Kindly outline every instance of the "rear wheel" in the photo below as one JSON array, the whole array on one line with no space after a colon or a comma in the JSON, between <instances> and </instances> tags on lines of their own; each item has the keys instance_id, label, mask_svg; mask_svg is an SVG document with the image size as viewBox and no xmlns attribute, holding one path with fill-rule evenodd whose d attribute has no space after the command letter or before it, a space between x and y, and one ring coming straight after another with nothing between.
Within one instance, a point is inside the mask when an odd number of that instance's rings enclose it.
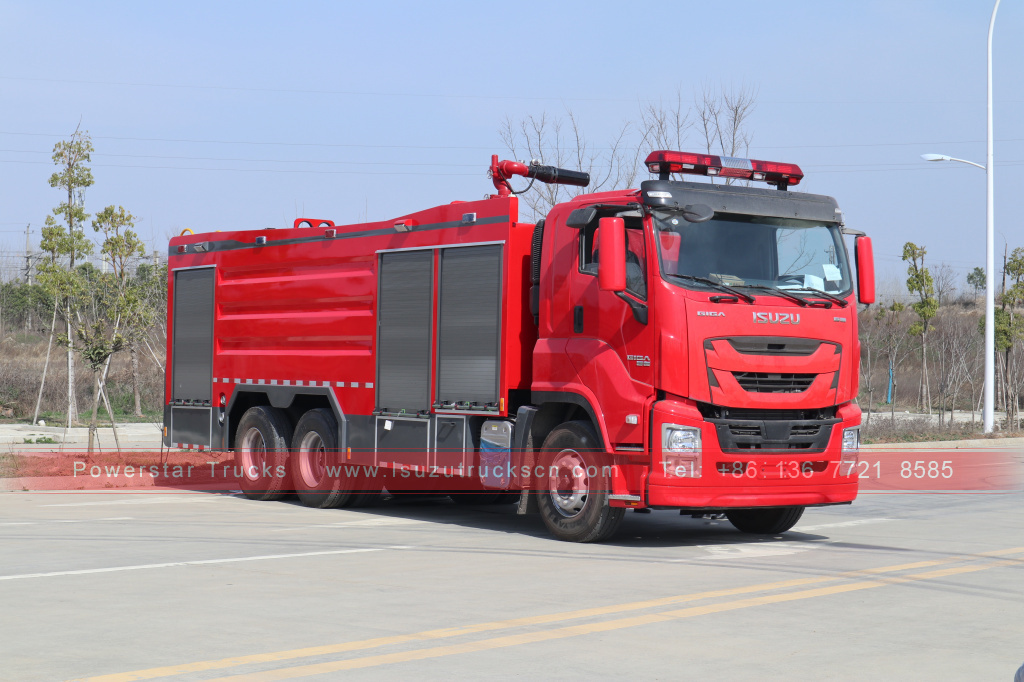
<instances>
[{"instance_id":1,"label":"rear wheel","mask_svg":"<svg viewBox=\"0 0 1024 682\"><path fill-rule=\"evenodd\" d=\"M351 484L340 470L341 463L338 457L337 435L337 423L330 410L320 408L308 411L299 420L292 441L293 482L297 494L304 505L317 508L330 508L344 505L352 497Z\"/></svg>"},{"instance_id":2,"label":"rear wheel","mask_svg":"<svg viewBox=\"0 0 1024 682\"><path fill-rule=\"evenodd\" d=\"M285 492L288 479L288 449L292 434L292 427L284 415L274 408L266 406L255 406L246 411L239 422L235 443L236 462L243 472L238 482L246 498L257 500L268 500L279 499Z\"/></svg>"},{"instance_id":3,"label":"rear wheel","mask_svg":"<svg viewBox=\"0 0 1024 682\"><path fill-rule=\"evenodd\" d=\"M608 539L614 534L624 517L625 509L609 507L610 481L610 462L601 449L598 439L588 423L576 421L564 423L549 434L542 447L541 458L544 468L543 475L538 478L538 505L543 520L550 533L560 540L578 542L590 542Z\"/></svg>"},{"instance_id":4,"label":"rear wheel","mask_svg":"<svg viewBox=\"0 0 1024 682\"><path fill-rule=\"evenodd\" d=\"M800 520L805 508L801 506L790 507L755 509L740 509L726 512L726 516L732 525L741 532L755 534L776 534L788 531Z\"/></svg>"}]
</instances>

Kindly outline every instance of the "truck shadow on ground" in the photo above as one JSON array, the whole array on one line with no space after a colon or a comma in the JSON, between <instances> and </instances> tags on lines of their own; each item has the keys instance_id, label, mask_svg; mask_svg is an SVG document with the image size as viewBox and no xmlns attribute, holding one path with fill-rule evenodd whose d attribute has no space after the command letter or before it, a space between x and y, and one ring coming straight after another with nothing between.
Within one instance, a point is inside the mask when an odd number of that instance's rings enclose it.
<instances>
[{"instance_id":1,"label":"truck shadow on ground","mask_svg":"<svg viewBox=\"0 0 1024 682\"><path fill-rule=\"evenodd\" d=\"M366 507L322 510L324 515L323 524L355 524L398 526L408 523L423 523L454 526L458 528L512 534L549 541L561 547L567 546L550 535L538 513L520 515L516 513L516 504L456 504L445 496L396 495L390 498L386 496ZM819 544L830 540L824 535L799 532L799 525L787 533L776 535L755 535L742 533L734 528L727 519L695 519L674 510L652 510L649 514L628 511L616 535L596 546L623 547L703 547L782 543L798 543ZM298 500L290 498L285 503L299 506ZM345 521L338 518L338 511L345 513ZM723 550L719 555L725 555L729 550Z\"/></svg>"}]
</instances>

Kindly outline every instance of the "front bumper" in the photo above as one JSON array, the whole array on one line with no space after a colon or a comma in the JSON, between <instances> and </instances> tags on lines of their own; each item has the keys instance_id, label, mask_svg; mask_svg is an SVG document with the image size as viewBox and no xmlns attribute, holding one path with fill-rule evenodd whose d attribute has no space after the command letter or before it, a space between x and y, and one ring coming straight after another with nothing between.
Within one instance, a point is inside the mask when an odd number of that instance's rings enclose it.
<instances>
[{"instance_id":1,"label":"front bumper","mask_svg":"<svg viewBox=\"0 0 1024 682\"><path fill-rule=\"evenodd\" d=\"M735 449L735 442L727 442L728 448L722 449L719 436L720 425L705 420L692 401L664 400L655 404L652 416L653 435L651 468L647 481L646 504L655 507L710 509L755 507L824 505L848 503L856 498L858 487L857 468L848 466L848 476L841 473L843 430L859 426L861 413L857 406L850 404L839 407L827 441L821 439L803 446L798 438L791 449ZM672 453L663 454L661 438L662 424L673 424L700 429L701 439L699 477L677 474L680 470Z\"/></svg>"}]
</instances>

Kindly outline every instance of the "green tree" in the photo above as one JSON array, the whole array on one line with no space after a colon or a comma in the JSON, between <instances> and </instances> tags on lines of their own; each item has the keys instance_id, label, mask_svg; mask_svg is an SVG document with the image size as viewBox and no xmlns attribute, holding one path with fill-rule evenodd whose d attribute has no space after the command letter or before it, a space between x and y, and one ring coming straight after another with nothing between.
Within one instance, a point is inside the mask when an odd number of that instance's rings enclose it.
<instances>
[{"instance_id":1,"label":"green tree","mask_svg":"<svg viewBox=\"0 0 1024 682\"><path fill-rule=\"evenodd\" d=\"M910 306L919 319L908 330L911 335L920 337L922 350L922 373L919 391L919 404L924 406L931 415L931 398L927 364L928 350L928 332L935 328L929 323L937 314L938 304L934 296L934 280L925 265L926 249L908 241L904 246L902 260L908 263L908 271L907 288L910 293L917 295L917 300Z\"/></svg>"},{"instance_id":2,"label":"green tree","mask_svg":"<svg viewBox=\"0 0 1024 682\"><path fill-rule=\"evenodd\" d=\"M2 310L2 320L0 329L8 325L12 328L23 328L30 333L33 329L28 326L29 320L38 320L39 324L32 324L33 328L38 329L46 326L43 322L44 318L49 318L53 310L53 300L45 291L41 285L14 281L8 281L0 285L0 310Z\"/></svg>"},{"instance_id":3,"label":"green tree","mask_svg":"<svg viewBox=\"0 0 1024 682\"><path fill-rule=\"evenodd\" d=\"M1024 304L1024 248L1018 247L1013 250L1005 264L1005 270L1007 275L1011 278L1012 284L1004 293L1003 300L1003 305L1004 309L1008 304L1011 309L1017 306Z\"/></svg>"},{"instance_id":4,"label":"green tree","mask_svg":"<svg viewBox=\"0 0 1024 682\"><path fill-rule=\"evenodd\" d=\"M105 259L111 263L116 290L116 310L119 334L130 354L136 417L142 415L139 381L138 345L141 338L154 322L153 309L148 298L147 280L138 272L139 260L145 256L145 246L133 229L135 217L120 206L109 206L93 220L93 228L105 236L101 250ZM131 270L136 268L136 274L132 277ZM144 268L144 274L148 272L148 268Z\"/></svg>"},{"instance_id":5,"label":"green tree","mask_svg":"<svg viewBox=\"0 0 1024 682\"><path fill-rule=\"evenodd\" d=\"M985 288L987 283L985 271L980 267L975 267L967 276L967 282L972 288L974 292L974 298L977 299L979 291Z\"/></svg>"},{"instance_id":6,"label":"green tree","mask_svg":"<svg viewBox=\"0 0 1024 682\"><path fill-rule=\"evenodd\" d=\"M79 303L84 292L84 283L76 269L76 263L92 252L92 244L84 234L83 223L89 216L85 213L82 201L84 189L92 185L94 180L91 170L86 164L90 162L93 146L88 132L77 129L69 139L58 142L53 149L52 159L58 169L49 179L50 186L66 192L66 200L59 204L46 219L42 232L41 248L46 256L39 266L39 281L57 302L67 332L60 339L67 347L67 420L69 425L78 422L78 411L75 387L75 365L72 328L76 323Z\"/></svg>"},{"instance_id":7,"label":"green tree","mask_svg":"<svg viewBox=\"0 0 1024 682\"><path fill-rule=\"evenodd\" d=\"M78 270L89 291L88 305L83 307L81 322L76 328L75 349L89 365L93 373L95 387L90 424L89 453L93 450L97 425L98 408L101 398L105 400L110 418L113 423L112 407L105 393L106 379L111 357L126 345L124 330L132 326L140 317L139 309L142 303L135 280L131 275L131 267L144 253L144 247L134 230L134 216L123 208L110 205L98 213L92 223L94 231L102 233L103 239L100 249L103 260L111 266L111 272L99 272L90 264L83 264Z\"/></svg>"},{"instance_id":8,"label":"green tree","mask_svg":"<svg viewBox=\"0 0 1024 682\"><path fill-rule=\"evenodd\" d=\"M1003 404L1010 427L1014 429L1019 417L1018 403L1020 398L1018 388L1011 379L1012 352L1016 344L1024 338L1024 318L1016 313L1016 308L1024 303L1024 248L1018 247L1004 261L1004 275L1010 279L1011 284L1008 288L1004 278L1004 290L1001 299L1001 307L994 311L994 344L996 352L1002 352L1002 375L1001 379ZM983 335L985 330L985 321L984 316L979 322L979 330Z\"/></svg>"}]
</instances>

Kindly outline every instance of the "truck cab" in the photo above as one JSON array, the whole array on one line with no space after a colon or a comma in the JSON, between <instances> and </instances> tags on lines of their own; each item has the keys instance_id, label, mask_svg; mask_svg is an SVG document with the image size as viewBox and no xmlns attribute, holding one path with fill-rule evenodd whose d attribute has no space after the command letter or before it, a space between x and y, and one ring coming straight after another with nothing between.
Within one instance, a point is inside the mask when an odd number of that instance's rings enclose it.
<instances>
[{"instance_id":1,"label":"truck cab","mask_svg":"<svg viewBox=\"0 0 1024 682\"><path fill-rule=\"evenodd\" d=\"M873 272L869 238L858 236L856 271L845 246L843 215L832 197L786 191L803 177L797 165L671 152L653 152L646 164L660 179L643 182L640 190L584 195L552 209L542 226L537 304L538 338L533 357L533 402L551 412L573 403L571 431L555 427L543 441L549 480L538 482L540 509L553 532L569 535L586 511L583 491L602 487L582 472L611 462L606 504L611 508L677 508L697 515L725 513L738 528L752 532L780 532L794 525L806 506L850 503L858 493L854 471L859 443L857 303L873 300ZM776 188L691 182L671 177L692 174L766 181ZM586 440L600 442L601 457L583 455ZM591 509L590 526L602 523Z\"/></svg>"}]
</instances>

